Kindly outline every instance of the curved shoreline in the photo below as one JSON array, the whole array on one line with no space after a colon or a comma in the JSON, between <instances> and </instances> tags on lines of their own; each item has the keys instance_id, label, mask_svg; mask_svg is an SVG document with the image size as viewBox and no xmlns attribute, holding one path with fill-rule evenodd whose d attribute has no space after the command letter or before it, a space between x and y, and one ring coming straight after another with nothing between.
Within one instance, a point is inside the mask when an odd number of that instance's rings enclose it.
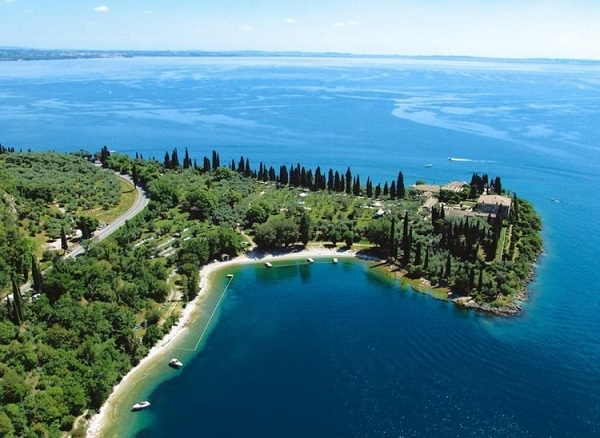
<instances>
[{"instance_id":1,"label":"curved shoreline","mask_svg":"<svg viewBox=\"0 0 600 438\"><path fill-rule=\"evenodd\" d=\"M150 349L147 355L122 378L113 388L111 393L99 410L90 420L86 434L86 438L99 438L103 436L104 430L110 421L109 417L120 395L126 394L128 387L139 381L135 378L146 369L153 365L158 357L163 354L170 343L184 334L195 312L201 307L203 298L207 295L211 288L210 277L215 273L227 267L265 262L269 261L294 260L313 257L318 258L322 257L353 258L357 257L357 253L351 250L347 251L340 251L336 249L315 248L292 252L285 252L278 254L251 252L237 257L229 261L220 262L216 261L203 266L200 271L200 293L192 301L187 304L178 321L165 336Z\"/></svg>"},{"instance_id":2,"label":"curved shoreline","mask_svg":"<svg viewBox=\"0 0 600 438\"><path fill-rule=\"evenodd\" d=\"M200 271L200 292L192 301L187 304L178 321L163 338L150 349L147 355L122 378L113 388L111 393L99 410L89 421L86 433L86 438L102 438L106 428L110 425L112 420L110 416L120 402L120 397L124 396L130 389L144 378L144 371L157 364L160 356L166 353L171 343L183 336L199 311L203 310L204 298L208 296L213 286L211 279L214 274L229 267L287 260L295 260L313 258L356 258L367 261L374 261L383 262L381 258L365 255L353 250L331 249L320 246L296 251L283 251L279 253L265 253L253 250L228 261L214 261L203 266ZM449 297L442 299L463 308L493 314L497 316L512 316L520 312L520 306L510 311L503 309L490 309L477 305L467 305L455 299ZM425 292L421 288L409 283L410 288L418 292ZM532 275L535 270L532 266ZM525 292L529 286L524 287Z\"/></svg>"}]
</instances>

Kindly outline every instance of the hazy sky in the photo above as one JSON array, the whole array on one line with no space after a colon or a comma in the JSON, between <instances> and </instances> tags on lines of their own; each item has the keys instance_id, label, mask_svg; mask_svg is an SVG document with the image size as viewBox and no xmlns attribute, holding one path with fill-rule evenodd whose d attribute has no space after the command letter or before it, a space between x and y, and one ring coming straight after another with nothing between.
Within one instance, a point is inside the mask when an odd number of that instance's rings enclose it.
<instances>
[{"instance_id":1,"label":"hazy sky","mask_svg":"<svg viewBox=\"0 0 600 438\"><path fill-rule=\"evenodd\" d=\"M563 57L600 59L600 0L298 0L107 0L0 0L0 46L23 46L43 48L152 49L341 51L361 53L468 55L521 57Z\"/></svg>"}]
</instances>

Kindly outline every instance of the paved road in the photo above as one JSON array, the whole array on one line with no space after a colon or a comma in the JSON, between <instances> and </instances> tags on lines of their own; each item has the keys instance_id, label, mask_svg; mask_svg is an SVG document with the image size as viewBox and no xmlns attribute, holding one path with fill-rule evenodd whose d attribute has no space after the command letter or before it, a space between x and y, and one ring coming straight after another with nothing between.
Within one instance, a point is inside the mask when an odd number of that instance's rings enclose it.
<instances>
[{"instance_id":1,"label":"paved road","mask_svg":"<svg viewBox=\"0 0 600 438\"><path fill-rule=\"evenodd\" d=\"M92 239L92 242L100 242L108 237L119 228L124 225L126 221L131 219L143 210L147 206L149 199L141 188L136 187L137 193L136 199L132 206L127 211L104 228L96 233ZM71 247L75 248L63 257L67 258L73 258L83 254L86 250L80 245ZM31 289L31 279L19 287L22 294ZM115 172L116 175L132 184L133 183L129 176L118 174L120 173Z\"/></svg>"},{"instance_id":2,"label":"paved road","mask_svg":"<svg viewBox=\"0 0 600 438\"><path fill-rule=\"evenodd\" d=\"M129 210L102 229L96 232L91 241L95 243L99 242L110 236L114 232L128 221L134 217L139 213L147 206L149 199L141 188L136 187L137 192L137 196L135 201ZM80 245L67 254L64 258L73 258L82 254L86 250ZM133 183L130 177L125 175L121 175L115 172L120 178L124 179L130 183L133 184Z\"/></svg>"}]
</instances>

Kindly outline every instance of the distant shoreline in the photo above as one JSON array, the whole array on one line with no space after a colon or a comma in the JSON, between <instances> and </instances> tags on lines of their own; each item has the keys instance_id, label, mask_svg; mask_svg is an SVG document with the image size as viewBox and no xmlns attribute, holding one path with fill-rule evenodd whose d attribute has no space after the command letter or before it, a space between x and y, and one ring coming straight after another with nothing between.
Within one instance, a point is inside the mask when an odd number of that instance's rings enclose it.
<instances>
[{"instance_id":1,"label":"distant shoreline","mask_svg":"<svg viewBox=\"0 0 600 438\"><path fill-rule=\"evenodd\" d=\"M517 58L507 57L495 57L459 55L411 54L373 54L341 52L269 51L255 50L221 51L199 50L125 50L121 49L111 50L77 49L51 49L8 47L0 47L0 61L26 61L92 59L107 59L145 57L214 58L247 58L251 57L258 58L343 58L366 59L401 59L476 62L514 63L579 64L600 64L600 59L556 58L532 57Z\"/></svg>"}]
</instances>

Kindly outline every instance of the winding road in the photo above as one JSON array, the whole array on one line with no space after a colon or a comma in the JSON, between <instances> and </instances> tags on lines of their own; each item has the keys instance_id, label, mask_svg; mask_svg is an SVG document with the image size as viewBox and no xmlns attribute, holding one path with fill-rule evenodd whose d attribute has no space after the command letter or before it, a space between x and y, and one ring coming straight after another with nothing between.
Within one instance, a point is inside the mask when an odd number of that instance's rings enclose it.
<instances>
[{"instance_id":1,"label":"winding road","mask_svg":"<svg viewBox=\"0 0 600 438\"><path fill-rule=\"evenodd\" d=\"M90 242L100 242L108 237L128 221L134 217L139 213L147 206L149 199L141 188L136 186L137 196L132 206L122 215L117 218L93 236ZM77 245L72 247L74 249L64 256L66 258L74 258L84 253L85 249L82 245ZM21 293L24 293L31 288L31 279L20 286ZM118 177L125 180L133 185L133 182L129 176L114 172ZM8 294L6 299L10 299Z\"/></svg>"},{"instance_id":2,"label":"winding road","mask_svg":"<svg viewBox=\"0 0 600 438\"><path fill-rule=\"evenodd\" d=\"M97 243L107 238L127 221L133 218L147 206L149 199L141 188L136 186L137 196L133 204L127 211L105 227L99 231L92 237L91 242ZM64 258L74 258L84 253L85 249L79 244L75 249L67 254ZM129 176L120 174L115 172L116 175L133 185L133 182Z\"/></svg>"}]
</instances>

